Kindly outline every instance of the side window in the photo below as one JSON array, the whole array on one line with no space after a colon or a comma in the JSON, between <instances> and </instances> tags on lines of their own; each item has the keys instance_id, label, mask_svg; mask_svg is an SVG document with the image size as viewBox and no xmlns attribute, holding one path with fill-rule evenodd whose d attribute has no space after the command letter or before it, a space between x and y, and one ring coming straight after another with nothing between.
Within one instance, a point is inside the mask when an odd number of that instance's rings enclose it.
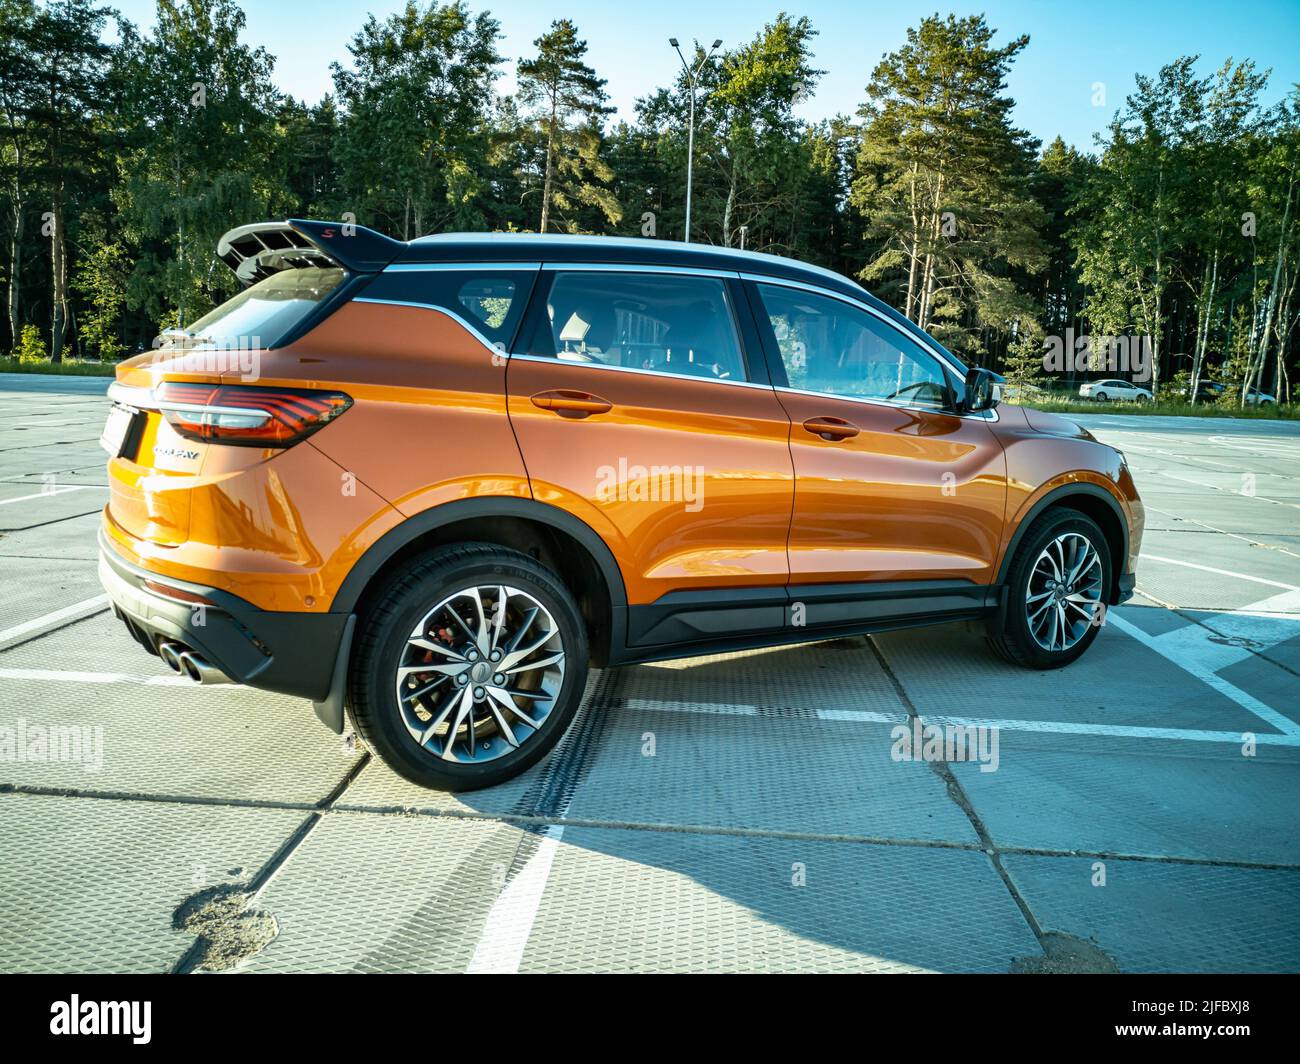
<instances>
[{"instance_id":1,"label":"side window","mask_svg":"<svg viewBox=\"0 0 1300 1064\"><path fill-rule=\"evenodd\" d=\"M435 306L446 310L472 327L492 343L504 347L510 344L524 311L537 272L528 270L509 271L415 269L383 272L362 294L362 298L383 299Z\"/></svg>"},{"instance_id":2,"label":"side window","mask_svg":"<svg viewBox=\"0 0 1300 1064\"><path fill-rule=\"evenodd\" d=\"M504 277L474 277L462 284L456 294L456 300L473 322L483 331L500 332L504 326L516 301L517 285L515 279Z\"/></svg>"},{"instance_id":3,"label":"side window","mask_svg":"<svg viewBox=\"0 0 1300 1064\"><path fill-rule=\"evenodd\" d=\"M725 284L718 278L613 271L557 272L548 297L545 320L540 320L528 352L562 360L742 382L747 377Z\"/></svg>"},{"instance_id":4,"label":"side window","mask_svg":"<svg viewBox=\"0 0 1300 1064\"><path fill-rule=\"evenodd\" d=\"M938 360L894 327L866 311L836 299L781 286L761 284L757 288L777 340L790 388L856 398L872 398L931 408L951 408L953 401L949 381Z\"/></svg>"}]
</instances>

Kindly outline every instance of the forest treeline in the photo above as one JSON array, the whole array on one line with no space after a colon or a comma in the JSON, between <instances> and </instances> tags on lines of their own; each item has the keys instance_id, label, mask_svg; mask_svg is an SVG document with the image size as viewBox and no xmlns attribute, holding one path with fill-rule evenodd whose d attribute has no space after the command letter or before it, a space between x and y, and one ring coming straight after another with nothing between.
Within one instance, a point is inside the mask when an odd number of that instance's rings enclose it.
<instances>
[{"instance_id":1,"label":"forest treeline","mask_svg":"<svg viewBox=\"0 0 1300 1064\"><path fill-rule=\"evenodd\" d=\"M558 19L524 56L503 56L499 21L463 3L410 4L388 18L367 17L331 71L334 91L317 102L297 100L275 88L273 55L246 42L244 13L232 0L158 0L155 25L141 29L94 0L0 0L0 269L5 301L0 348L24 359L119 358L232 294L236 281L213 254L222 233L248 221L296 216L352 220L401 238L452 230L583 232L681 239L684 218L689 90L684 74L638 99L634 121L614 121L599 68L573 22ZM1295 361L1300 265L1300 89L1273 104L1269 76L1247 59L1229 59L1206 77L1192 56L1137 75L1096 145L1044 144L1015 125L1006 76L1029 40L989 26L982 16L925 18L864 77L863 101L854 114L809 124L796 112L817 90L816 29L807 18L782 15L733 47L685 54L703 65L698 88L692 239L801 258L853 276L965 357L1025 382L1041 376L1045 338L1142 337L1150 344L1157 387L1194 377L1289 396ZM505 95L498 80L517 61L517 90ZM1106 86L1079 105L1106 106Z\"/></svg>"}]
</instances>

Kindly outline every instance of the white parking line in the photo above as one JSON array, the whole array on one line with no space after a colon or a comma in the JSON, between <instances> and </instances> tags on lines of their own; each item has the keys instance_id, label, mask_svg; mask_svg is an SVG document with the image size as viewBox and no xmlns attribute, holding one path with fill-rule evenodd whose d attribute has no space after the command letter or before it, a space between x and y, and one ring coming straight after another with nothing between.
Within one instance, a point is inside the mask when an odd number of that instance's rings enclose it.
<instances>
[{"instance_id":1,"label":"white parking line","mask_svg":"<svg viewBox=\"0 0 1300 1064\"><path fill-rule=\"evenodd\" d=\"M627 709L645 709L667 711L673 711L676 706L690 707L692 711L720 715L730 715L753 716L759 711L752 705L712 703L677 703L669 701L631 698L626 701Z\"/></svg>"},{"instance_id":2,"label":"white parking line","mask_svg":"<svg viewBox=\"0 0 1300 1064\"><path fill-rule=\"evenodd\" d=\"M1113 610L1106 615L1107 622L1181 668L1283 734L1300 738L1300 725L1229 682L1217 673L1214 666L1225 667L1221 659L1216 661L1217 655L1223 648L1211 640L1215 633L1198 625L1193 625L1162 636L1153 636L1121 618Z\"/></svg>"},{"instance_id":3,"label":"white parking line","mask_svg":"<svg viewBox=\"0 0 1300 1064\"><path fill-rule=\"evenodd\" d=\"M117 673L9 668L0 670L0 680L20 680L101 684L124 683L151 686L188 686L198 688L204 687L189 678L177 675L139 676Z\"/></svg>"},{"instance_id":4,"label":"white parking line","mask_svg":"<svg viewBox=\"0 0 1300 1064\"><path fill-rule=\"evenodd\" d=\"M962 727L981 726L1004 731L1241 744L1244 732L1236 732L1068 722L966 717L926 714L921 717L925 723ZM0 669L0 680L24 680L54 683L130 684L150 686L178 686L213 691L182 676L139 676L117 673L27 669ZM488 923L479 951L486 957L511 955L501 952L512 939L505 929L516 927L525 911L523 887L514 887L535 864L545 865L548 874L553 848L541 847L496 903L512 914L511 920L500 924ZM1283 734L1253 733L1259 745L1300 746L1300 727L1207 670L1197 677L1278 729ZM672 700L628 699L624 711L684 713L700 716L759 716L762 710L758 705L693 703ZM860 710L821 708L807 714L825 722L907 724L907 714ZM1111 613L1106 623L1144 634ZM235 689L233 685L221 685L223 690ZM553 835L557 844L563 832ZM543 874L539 889L544 887L546 878Z\"/></svg>"},{"instance_id":5,"label":"white parking line","mask_svg":"<svg viewBox=\"0 0 1300 1064\"><path fill-rule=\"evenodd\" d=\"M540 906L552 865L564 832L564 825L550 825L544 833L537 850L496 899L486 919L483 933L466 970L467 974L512 974L517 973Z\"/></svg>"},{"instance_id":6,"label":"white parking line","mask_svg":"<svg viewBox=\"0 0 1300 1064\"><path fill-rule=\"evenodd\" d=\"M0 650L20 639L46 631L65 622L90 616L103 610L108 602L108 595L98 595L4 630L0 632Z\"/></svg>"},{"instance_id":7,"label":"white parking line","mask_svg":"<svg viewBox=\"0 0 1300 1064\"><path fill-rule=\"evenodd\" d=\"M27 501L34 499L51 497L71 492L96 489L107 490L106 486L100 485L70 485L53 488L36 493L8 499L0 500L0 506Z\"/></svg>"},{"instance_id":8,"label":"white parking line","mask_svg":"<svg viewBox=\"0 0 1300 1064\"><path fill-rule=\"evenodd\" d=\"M1300 587L1286 583L1258 577L1235 571L1212 567L1179 559L1175 559L1143 552L1140 556L1141 561L1151 560L1163 563L1176 565L1240 579L1269 586L1277 587L1289 591L1300 591ZM1253 607L1244 607L1248 609Z\"/></svg>"},{"instance_id":9,"label":"white parking line","mask_svg":"<svg viewBox=\"0 0 1300 1064\"><path fill-rule=\"evenodd\" d=\"M1213 435L1208 438L1209 442L1230 450L1246 452L1260 457L1294 457L1300 452L1295 441L1286 437L1262 437Z\"/></svg>"},{"instance_id":10,"label":"white parking line","mask_svg":"<svg viewBox=\"0 0 1300 1064\"><path fill-rule=\"evenodd\" d=\"M925 714L920 717L924 723L942 726L995 728L1001 731L1098 736L1239 744L1243 741L1243 732L1214 731L1195 729L1160 728L1068 722L965 717ZM911 719L907 715L842 709L818 709L814 713L817 719L830 722L905 724ZM712 715L716 708L706 704L638 699L628 701L627 709ZM1300 746L1300 733L1253 733L1259 745ZM750 715L759 715L758 706L741 707L731 706L725 712L747 709Z\"/></svg>"}]
</instances>

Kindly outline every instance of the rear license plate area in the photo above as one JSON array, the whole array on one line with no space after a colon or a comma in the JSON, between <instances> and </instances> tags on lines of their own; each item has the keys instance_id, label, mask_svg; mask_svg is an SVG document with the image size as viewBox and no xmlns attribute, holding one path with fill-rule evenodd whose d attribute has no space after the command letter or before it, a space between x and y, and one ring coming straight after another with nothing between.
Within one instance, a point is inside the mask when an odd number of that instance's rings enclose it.
<instances>
[{"instance_id":1,"label":"rear license plate area","mask_svg":"<svg viewBox=\"0 0 1300 1064\"><path fill-rule=\"evenodd\" d=\"M132 456L138 445L144 418L142 411L114 403L110 411L102 434L99 441L101 447L112 457Z\"/></svg>"}]
</instances>

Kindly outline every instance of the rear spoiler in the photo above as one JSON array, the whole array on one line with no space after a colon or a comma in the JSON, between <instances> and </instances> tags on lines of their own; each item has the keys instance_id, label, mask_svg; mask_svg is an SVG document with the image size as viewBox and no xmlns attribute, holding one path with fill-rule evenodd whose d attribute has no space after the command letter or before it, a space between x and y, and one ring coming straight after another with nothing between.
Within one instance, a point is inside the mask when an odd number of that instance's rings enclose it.
<instances>
[{"instance_id":1,"label":"rear spoiler","mask_svg":"<svg viewBox=\"0 0 1300 1064\"><path fill-rule=\"evenodd\" d=\"M394 260L404 244L368 228L351 223L290 219L282 222L253 223L230 230L218 242L217 257L234 271L241 284L245 287L283 270L311 266L340 266L352 273L378 273Z\"/></svg>"}]
</instances>

